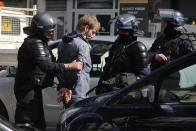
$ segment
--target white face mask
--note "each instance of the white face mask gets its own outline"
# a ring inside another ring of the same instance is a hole
[[[84,34],[83,37],[85,40],[87,38],[86,34]],[[97,36],[95,35],[97,34],[93,34],[93,37]]]
[[[84,35],[83,33],[83,37],[86,41],[87,39],[87,35],[90,35],[88,34],[87,34],[89,30],[89,28]],[[95,32],[94,34],[91,35],[93,35],[92,38],[96,36]]]
[[[85,33],[83,36],[83,38],[86,40],[87,37]]]
[[[87,37],[86,34],[87,33],[89,29],[87,28],[85,28],[85,32],[86,31],[83,35],[83,38],[86,40]]]

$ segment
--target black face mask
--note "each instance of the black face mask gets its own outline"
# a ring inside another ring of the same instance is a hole
[[[174,28],[174,26],[170,24],[168,24],[164,31],[164,32],[166,35],[171,37],[171,38],[175,37],[178,33]]]
[[[130,39],[130,36],[128,35],[123,34],[119,34],[120,39],[124,41],[126,41]]]
[[[132,35],[119,34],[119,37],[122,43],[123,44],[127,44],[134,40],[138,39]]]

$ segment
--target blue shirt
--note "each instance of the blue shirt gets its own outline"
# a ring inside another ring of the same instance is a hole
[[[91,63],[90,51],[91,47],[90,44],[87,43],[81,34],[75,31],[65,36],[64,35],[62,42],[59,44],[58,49],[58,62],[65,63],[69,63],[75,60],[76,59],[81,62],[83,63],[83,68],[81,71],[75,70],[68,70],[58,76],[59,82],[61,86],[67,88],[72,89],[72,97],[86,98],[86,93],[88,92],[90,83],[90,76],[89,74],[92,66]]]

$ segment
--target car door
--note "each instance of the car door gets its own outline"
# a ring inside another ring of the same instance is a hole
[[[191,131],[195,130],[196,118],[196,111],[195,113],[196,107],[196,76],[195,78],[196,70],[196,65],[194,64],[183,68],[178,65],[178,68],[174,67],[165,71],[167,73],[161,73],[157,79],[157,82],[153,84],[156,92],[154,102],[150,103],[148,110],[146,104],[142,104],[142,107],[137,105],[134,107],[138,109],[138,114],[136,114],[137,118],[136,120],[129,123],[130,126],[133,122],[136,129],[157,130],[174,130],[187,131],[187,130]]]
[[[117,100],[108,106],[106,111],[108,118],[110,115],[112,120],[120,129],[133,130],[195,130],[196,118],[196,111],[195,113],[196,107],[196,76],[195,78],[196,70],[196,65],[195,64],[185,67],[178,65],[178,69],[175,66],[164,71],[167,73],[157,73],[156,77],[156,81],[149,82],[151,80],[143,82],[142,86],[138,86],[139,88],[133,89],[129,91],[124,94],[121,94]]]
[[[159,89],[158,101],[161,109],[165,112],[166,116],[163,116],[165,117],[158,119],[160,120],[166,125],[172,127],[176,129],[185,130],[195,130],[196,118],[196,111],[195,113],[196,107],[196,76],[195,78],[196,70],[196,64],[193,64],[193,65],[177,70],[173,72],[173,71],[167,75],[163,75],[160,82]]]
[[[174,130],[187,131],[187,130],[191,131],[195,130],[196,118],[196,111],[195,113],[196,107],[196,76],[195,78],[196,70],[196,64],[191,65],[187,66],[179,65],[172,67],[174,68],[169,68],[164,72],[159,74],[156,83],[150,83],[154,86],[155,90],[155,97],[154,102],[150,103],[148,110],[146,104],[142,104],[142,106],[140,106],[136,105],[135,108],[139,109],[138,111],[137,118],[134,122],[134,126],[138,129],[155,130]],[[132,124],[133,122],[134,121],[130,122]]]
[[[155,109],[154,105],[151,102],[151,97],[147,97],[146,94],[147,90],[145,85],[141,90],[136,88],[129,91],[124,94],[120,94],[118,98],[108,105],[103,107],[104,108],[100,109],[102,111],[99,111],[101,115],[106,116],[104,117],[112,121],[113,125],[115,125],[119,130],[123,130],[127,131],[132,130],[146,130],[146,127],[142,125],[145,119],[149,119],[155,117],[154,111]],[[147,85],[152,91],[154,87],[149,85]]]
[[[62,103],[63,102],[59,103],[57,101],[57,88],[55,87],[49,87],[47,88],[46,88],[42,90],[43,96],[43,102],[45,117],[46,123],[48,128],[49,127],[55,127],[56,129],[56,124],[57,124],[59,116],[64,107]]]

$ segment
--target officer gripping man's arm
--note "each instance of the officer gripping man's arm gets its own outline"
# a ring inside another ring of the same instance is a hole
[[[16,73],[14,89],[14,93],[17,101],[15,115],[15,124],[18,125],[23,125],[23,126],[27,125],[35,127],[41,130],[45,130],[46,126],[45,122],[43,105],[42,96],[42,89],[51,86],[53,79],[54,75],[56,75],[61,72],[63,72],[68,69],[74,69],[78,70],[82,69],[82,63],[74,61],[74,62],[68,64],[60,63],[55,63],[52,57],[52,53],[48,46],[48,41],[52,38],[54,29],[55,29],[55,24],[53,18],[49,15],[45,13],[37,13],[32,19],[31,25],[28,27],[24,27],[24,31],[28,36],[24,41],[19,49],[18,54],[18,68]]]

